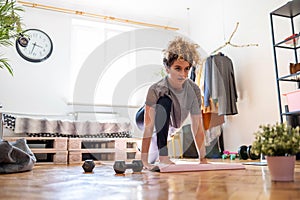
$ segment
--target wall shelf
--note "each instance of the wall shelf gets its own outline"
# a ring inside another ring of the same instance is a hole
[[[296,83],[299,89],[300,87],[300,72],[292,74],[284,75],[279,75],[278,55],[277,50],[279,48],[284,49],[288,51],[292,51],[294,54],[294,62],[298,64],[298,50],[300,49],[300,45],[298,41],[300,37],[300,32],[298,29],[296,32],[295,28],[300,28],[295,25],[296,18],[300,16],[300,0],[294,0],[289,2],[275,10],[270,13],[270,19],[272,35],[273,50],[274,56],[274,60],[276,77],[277,89],[278,99],[278,103],[280,115],[280,120],[283,124],[283,116],[286,116],[287,120],[294,116],[298,118],[300,115],[300,110],[293,112],[289,112],[286,105],[282,105],[282,100],[281,102],[282,94],[281,85],[283,82],[288,83]],[[275,38],[274,21],[275,17],[281,17],[289,19],[291,30],[291,36],[281,41],[277,42]],[[287,61],[285,66],[288,66],[291,61]],[[285,107],[285,112],[283,112],[283,107]],[[295,124],[292,125],[295,126]]]

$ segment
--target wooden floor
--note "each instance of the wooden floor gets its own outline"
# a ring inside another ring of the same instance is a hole
[[[265,199],[272,200],[279,200],[300,199],[300,161],[297,161],[294,182],[271,182],[267,166],[260,166],[246,165],[246,169],[240,170],[227,170],[174,173],[162,173],[146,171],[139,173],[131,173],[130,169],[123,175],[116,175],[112,167],[112,163],[108,164],[97,164],[92,173],[85,173],[80,165],[54,165],[36,164],[33,170],[29,172],[10,174],[4,174],[0,175],[0,199],[56,199],[68,199],[72,200],[77,199],[108,199],[121,200],[126,199],[133,200],[137,199],[156,200],[170,200],[217,199],[224,200],[228,199],[233,200],[261,200]],[[209,160],[212,162],[241,162],[238,160],[234,161],[226,160]]]

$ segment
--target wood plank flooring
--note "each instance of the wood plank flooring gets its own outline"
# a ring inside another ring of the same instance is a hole
[[[0,199],[28,199],[32,200],[39,199],[60,199],[73,200],[77,199],[134,200],[191,200],[195,199],[232,200],[281,200],[300,199],[300,161],[296,161],[295,182],[271,182],[269,172],[267,166],[261,166],[245,165],[247,169],[241,170],[229,170],[190,172],[172,173],[162,173],[146,171],[145,170],[140,173],[133,173],[128,169],[124,175],[116,175],[112,167],[113,163],[97,164],[92,173],[85,173],[80,165],[70,165],[36,164],[33,170],[28,172],[0,175]],[[234,161],[226,160],[210,160],[210,162],[242,162],[238,160]]]

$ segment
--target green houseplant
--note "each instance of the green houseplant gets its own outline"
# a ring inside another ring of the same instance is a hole
[[[11,40],[19,36],[19,35],[22,31],[21,24],[21,18],[18,12],[23,10],[21,7],[16,4],[16,1],[12,0],[0,0],[0,47],[11,46],[15,43]],[[3,57],[2,51],[0,54],[0,68],[3,69],[7,69],[12,76],[13,72],[12,68],[9,63],[7,58]],[[3,48],[0,49],[3,50]]]
[[[294,155],[300,151],[300,138],[299,127],[293,128],[285,123],[279,124],[281,123],[277,123],[273,125],[268,124],[266,125],[260,125],[260,130],[254,133],[255,135],[255,139],[252,145],[252,152],[258,155],[262,154],[266,156],[285,156]]]
[[[260,130],[254,133],[256,139],[253,141],[251,151],[258,155],[262,154],[262,155],[266,156],[267,161],[269,170],[273,181],[294,181],[294,169],[296,157],[295,155],[300,151],[300,136],[299,127],[294,128],[290,126],[285,123],[278,123],[271,125],[272,124],[262,125],[259,126]]]

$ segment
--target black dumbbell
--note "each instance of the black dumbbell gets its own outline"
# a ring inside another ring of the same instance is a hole
[[[85,160],[85,161],[82,166],[82,168],[83,168],[85,172],[92,172],[94,167],[95,167],[95,164],[93,160]]]
[[[247,145],[243,145],[239,147],[238,151],[239,157],[240,159],[247,160],[249,158],[253,160],[259,159],[260,157],[260,156],[255,154],[252,152],[251,151],[252,145],[246,146]]]
[[[133,172],[141,172],[143,168],[143,164],[141,160],[133,160],[131,164],[126,164],[125,161],[115,161],[114,165],[113,166],[114,170],[117,174],[121,174],[125,172],[127,168],[128,169],[132,169]]]
[[[260,158],[260,156],[255,154],[255,153],[251,151],[252,145],[249,145],[247,149],[247,153],[249,158],[252,160],[256,160]]]

